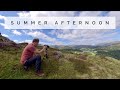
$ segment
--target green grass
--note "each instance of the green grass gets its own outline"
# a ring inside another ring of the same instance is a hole
[[[35,69],[33,65],[28,72],[23,70],[23,68],[19,61],[20,61],[20,58],[22,50],[9,51],[5,50],[0,50],[0,79],[120,79],[120,61],[116,59],[110,57],[98,55],[91,55],[89,54],[87,55],[83,53],[84,54],[79,55],[70,53],[63,53],[64,55],[64,57],[63,57],[58,60],[51,56],[47,61],[47,59],[43,59],[42,62],[42,68],[45,74],[45,76],[41,77],[35,75]],[[85,58],[85,60],[80,58],[83,55]]]
[[[120,60],[120,50],[107,50],[109,51],[105,50],[108,52],[102,51],[98,51],[98,55],[100,55],[109,56],[117,59]]]

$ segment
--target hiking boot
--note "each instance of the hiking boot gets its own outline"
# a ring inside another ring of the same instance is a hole
[[[38,76],[44,76],[44,75],[43,71],[37,71],[36,74]]]

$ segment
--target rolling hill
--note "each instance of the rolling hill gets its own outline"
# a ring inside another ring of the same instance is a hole
[[[30,70],[28,72],[24,70],[22,66],[19,62],[21,54],[23,49],[27,44],[28,43],[23,43],[19,44],[16,44],[20,46],[21,47],[16,49],[18,50],[13,49],[14,47],[9,44],[7,46],[3,46],[9,49],[3,49],[3,47],[0,47],[0,79],[120,79],[120,61],[110,56],[97,54],[92,54],[91,52],[87,53],[83,52],[76,53],[64,52],[61,50],[51,47],[48,50],[48,59],[46,59],[42,54],[42,68],[45,74],[45,76],[41,77],[35,75],[34,68],[34,66],[32,66]],[[7,39],[9,43],[13,43],[10,39],[10,41]],[[42,47],[43,46],[39,46],[38,49],[41,49]],[[103,47],[107,50],[109,50],[109,48]],[[2,36],[1,36],[1,38],[6,38]],[[0,43],[3,43],[3,41],[0,41]],[[99,50],[103,50],[105,49],[100,49],[99,47]],[[88,49],[88,46],[86,46],[83,48],[87,47]],[[71,48],[70,46],[69,48]],[[64,47],[63,48],[64,50]]]

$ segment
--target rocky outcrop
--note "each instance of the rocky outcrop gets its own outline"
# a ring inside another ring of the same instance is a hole
[[[6,37],[2,36],[0,32],[0,48],[10,47],[19,48],[20,46],[11,40]]]
[[[28,43],[20,43],[18,44],[20,47],[24,47],[28,45]]]
[[[56,59],[58,59],[62,57],[63,55],[61,51],[55,51],[53,54]]]
[[[15,48],[20,47],[15,43],[3,42],[0,42],[0,46],[1,48],[6,46],[17,47]]]

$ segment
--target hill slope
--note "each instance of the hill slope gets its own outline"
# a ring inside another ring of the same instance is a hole
[[[34,70],[34,66],[27,72],[28,71],[24,71],[22,65],[19,63],[22,51],[26,44],[18,44],[23,46],[21,48],[17,48],[17,50],[13,49],[14,47],[9,46],[11,45],[4,46],[7,48],[8,46],[9,50],[7,49],[0,48],[0,78],[3,79],[120,79],[120,61],[116,59],[112,58],[108,56],[94,54],[90,53],[80,52],[77,54],[78,53],[73,53],[61,51],[57,49],[53,48],[49,48],[48,53],[49,57],[47,60],[42,54],[42,68],[45,74],[45,76],[41,77],[36,76]],[[39,49],[43,48],[40,45]]]
[[[0,35],[0,48],[2,48],[7,49],[11,47],[14,48],[19,48],[19,45],[18,45],[13,41],[8,38],[1,35],[1,32]]]
[[[111,79],[120,78],[120,61],[117,60],[109,57],[103,57],[99,56],[87,55],[84,53],[81,54],[81,55],[66,53],[61,53],[64,55],[58,59],[57,59],[51,54],[49,57],[49,59],[46,59],[42,57],[43,62],[42,64],[42,68],[45,73],[45,76],[43,77],[39,77],[35,75],[34,71],[34,67],[31,67],[30,71],[27,72],[23,70],[23,69],[19,62],[22,50],[18,50],[13,52],[9,51],[1,51],[0,53],[0,57],[2,57],[0,60],[0,78],[5,79],[42,79],[50,79],[48,78],[55,79]]]

